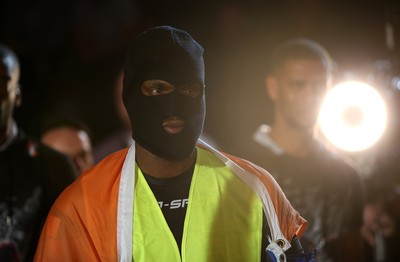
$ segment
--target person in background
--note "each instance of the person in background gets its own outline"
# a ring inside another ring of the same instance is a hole
[[[185,31],[168,26],[160,26],[148,30],[141,34],[130,44],[125,63],[122,97],[129,116],[134,141],[130,147],[110,155],[78,179],[58,198],[48,216],[35,257],[35,261],[52,261],[56,256],[62,261],[92,261],[96,260],[113,261],[208,261],[264,261],[268,258],[281,259],[288,253],[301,254],[302,250],[298,240],[305,228],[306,222],[292,207],[273,178],[263,169],[247,161],[224,153],[198,140],[203,128],[205,113],[205,90],[203,48]]]
[[[88,127],[80,120],[75,117],[69,116],[54,116],[48,118],[42,126],[40,138],[42,143],[68,156],[73,162],[79,173],[81,174],[85,171],[93,166],[94,160],[91,139],[91,133]]]
[[[22,100],[21,90],[19,85],[20,69],[18,59],[12,50],[5,46],[0,44],[0,181],[0,261],[32,261],[42,227],[48,212],[55,199],[76,177],[72,164],[65,156],[30,138],[20,129],[13,116],[14,109],[20,105]]]
[[[254,134],[250,142],[245,147],[241,148],[241,155],[269,171],[279,184],[291,203],[309,223],[308,229],[304,234],[301,240],[303,248],[307,251],[316,250],[318,261],[358,261],[362,259],[362,241],[359,233],[362,220],[362,211],[363,199],[360,180],[355,170],[340,157],[327,149],[314,135],[322,98],[330,87],[332,82],[332,61],[326,50],[320,45],[312,40],[300,38],[284,42],[276,48],[269,59],[269,69],[265,79],[266,92],[273,105],[273,119],[271,125],[262,124]]]

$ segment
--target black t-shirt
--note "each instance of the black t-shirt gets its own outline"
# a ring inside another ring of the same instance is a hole
[[[147,174],[143,174],[157,200],[169,227],[174,236],[180,251],[183,232],[184,223],[188,201],[190,186],[193,174],[194,166],[186,171],[184,173],[174,177],[161,179],[153,177]]]

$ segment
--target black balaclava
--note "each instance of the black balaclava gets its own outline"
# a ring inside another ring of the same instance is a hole
[[[205,113],[204,84],[204,71],[203,48],[187,32],[168,26],[160,26],[148,30],[141,34],[130,44],[125,62],[123,86],[123,100],[131,122],[133,139],[140,145],[154,154],[160,157],[171,160],[183,160],[193,152],[203,128]],[[141,84],[147,80],[164,80],[175,86],[175,90],[167,95],[155,96],[145,96],[141,91]],[[180,116],[185,122],[185,128],[178,134],[168,134],[162,126],[163,120],[172,116]],[[197,84],[203,87],[200,95],[194,98],[183,95],[176,89],[183,84]]]

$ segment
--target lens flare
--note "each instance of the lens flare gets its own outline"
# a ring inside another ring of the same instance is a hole
[[[332,88],[327,94],[322,104],[318,121],[320,128],[325,137],[335,146],[343,150],[352,152],[364,150],[370,147],[377,142],[382,135],[385,129],[387,120],[387,112],[385,104],[380,94],[373,87],[361,82],[352,81],[340,84]]]

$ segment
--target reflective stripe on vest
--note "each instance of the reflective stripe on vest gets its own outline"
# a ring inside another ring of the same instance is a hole
[[[197,159],[189,194],[189,200],[184,225],[181,254],[182,259],[173,235],[169,229],[158,203],[139,169],[136,169],[137,178],[135,187],[134,210],[134,218],[133,255],[135,262],[153,261],[168,262],[182,261],[186,262],[255,261],[260,261],[260,253],[262,233],[262,204],[254,192],[246,185],[212,153],[203,149],[197,148]]]

